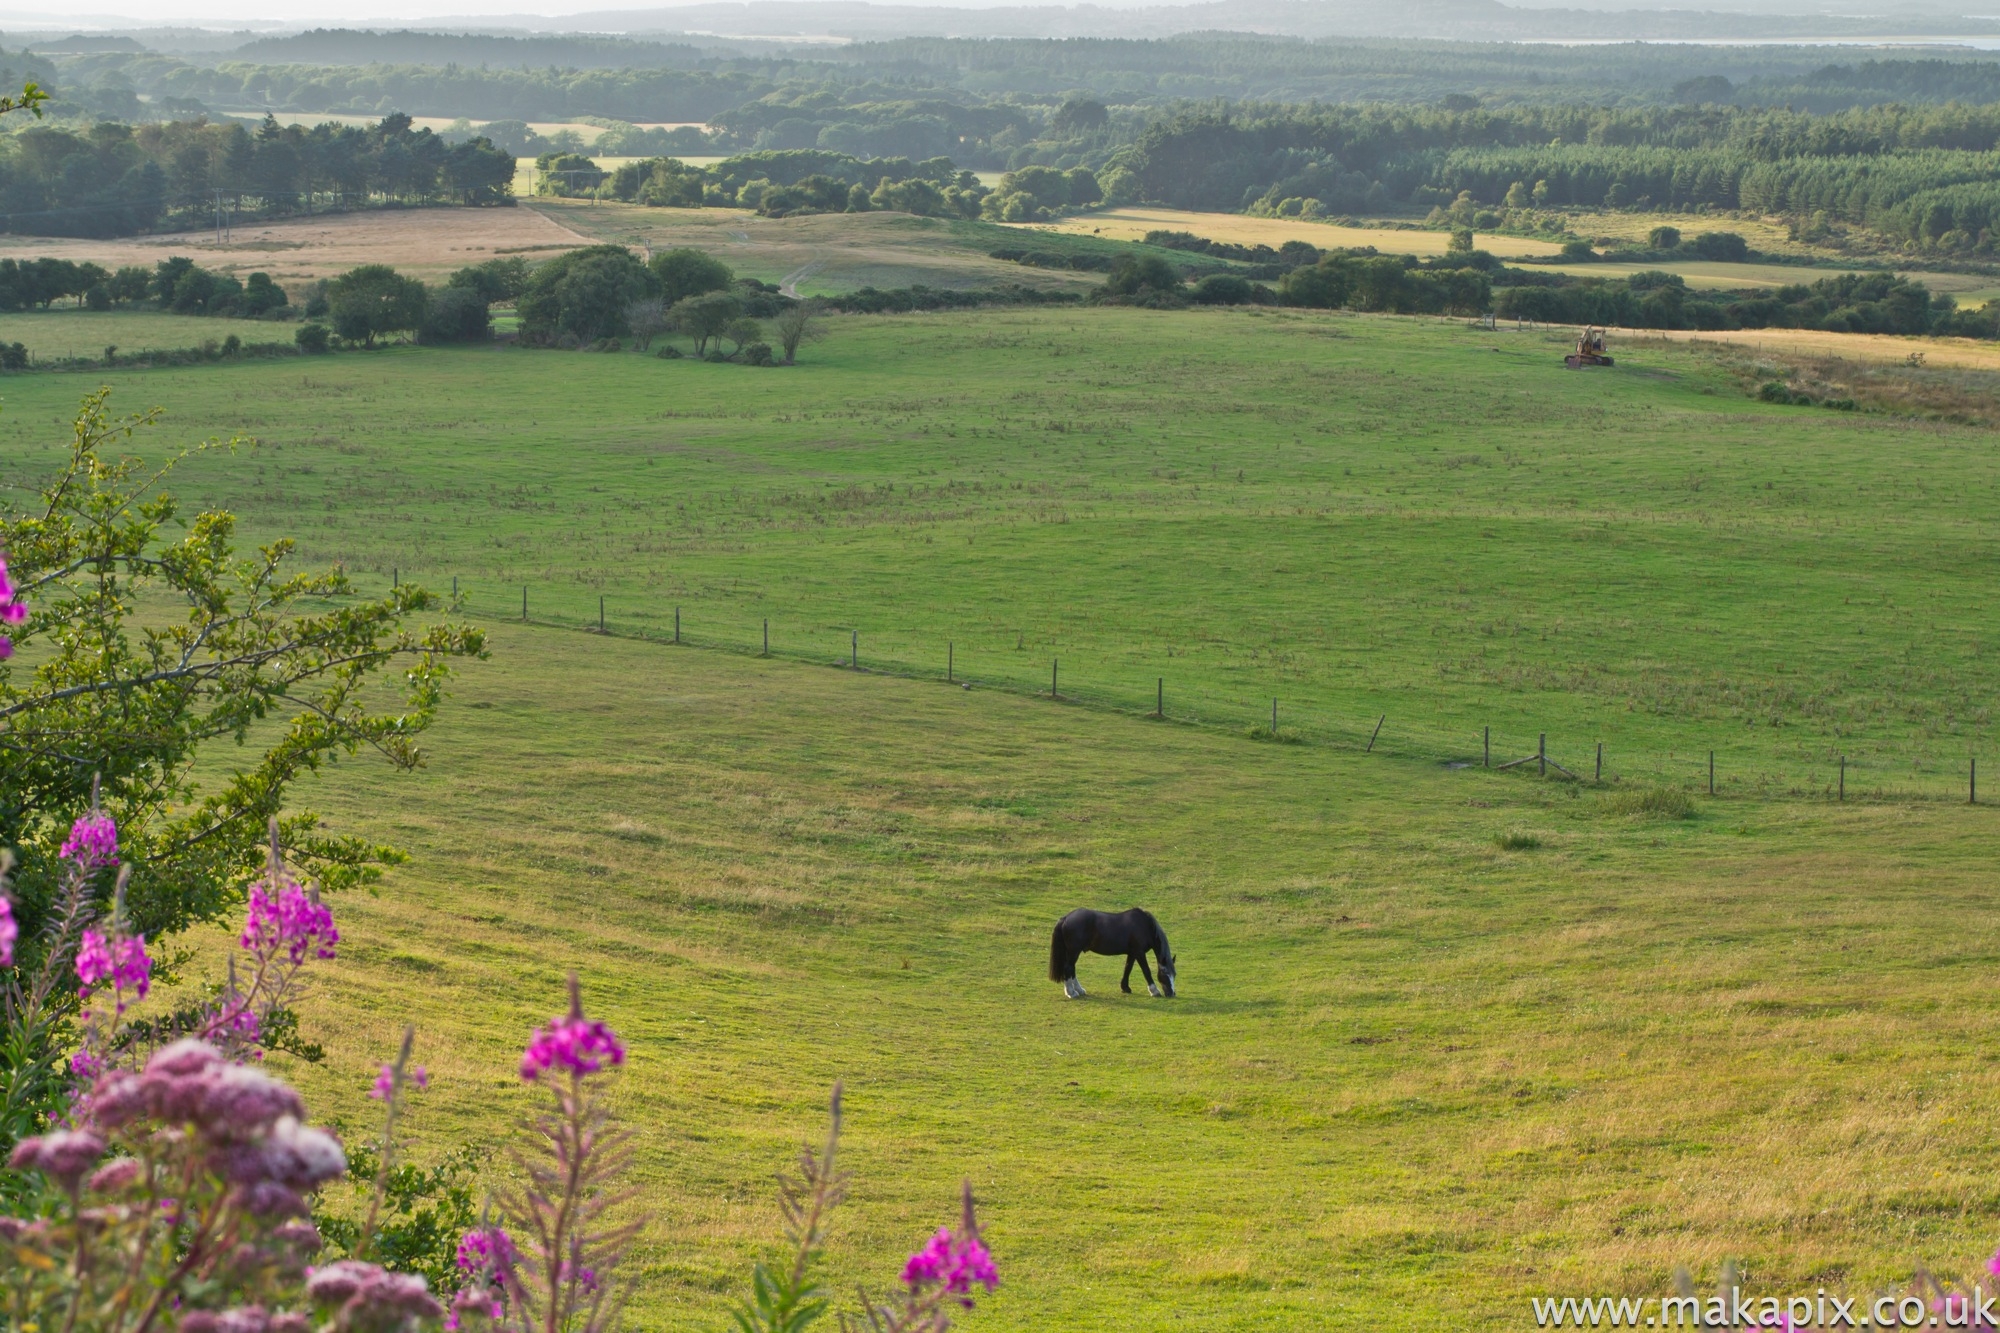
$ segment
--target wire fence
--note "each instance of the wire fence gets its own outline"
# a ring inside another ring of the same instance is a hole
[[[450,577],[425,581],[433,592],[449,591],[459,613],[478,620],[563,629],[711,652],[821,665],[864,673],[1042,698],[1064,705],[1230,733],[1255,742],[1327,747],[1458,770],[1478,769],[1565,783],[1666,787],[1724,798],[1820,798],[1837,802],[1979,802],[1977,759],[1884,754],[1867,748],[1810,756],[1747,745],[1739,738],[1694,738],[1663,753],[1623,747],[1564,727],[1495,726],[1477,719],[1414,715],[1412,710],[1384,703],[1365,708],[1312,696],[1229,688],[1208,680],[1176,682],[1171,659],[1145,674],[1095,653],[1042,655],[989,630],[954,638],[833,621],[774,620],[704,603],[652,605],[565,589],[471,584]]]

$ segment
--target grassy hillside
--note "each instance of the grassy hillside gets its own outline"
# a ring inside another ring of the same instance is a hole
[[[768,617],[775,651],[823,662],[847,656],[858,633],[864,665],[942,673],[950,642],[961,676],[1044,691],[1056,658],[1062,693],[1149,712],[1163,676],[1170,713],[1240,729],[1267,721],[1273,696],[1287,732],[1357,743],[1387,714],[1378,749],[1439,759],[1478,758],[1483,727],[1505,758],[1531,752],[1540,733],[1572,770],[1605,742],[1610,775],[1703,783],[1711,748],[1725,791],[1829,789],[1845,752],[1850,786],[1955,792],[1992,722],[1994,583],[1987,537],[2000,510],[2000,466],[1977,428],[1753,402],[1699,349],[1632,345],[1611,374],[1565,372],[1558,336],[1305,313],[1077,311],[843,320],[790,371],[508,350],[408,351],[109,377],[129,405],[164,404],[173,432],[254,434],[259,453],[193,464],[181,485],[194,497],[240,509],[257,534],[296,533],[307,559],[461,585],[484,615],[518,615],[523,583],[535,617],[595,621],[600,595],[616,629],[670,635],[677,605],[687,638],[755,650]],[[33,459],[86,381],[33,375],[12,383],[0,450]]]
[[[415,1115],[423,1155],[494,1134],[525,1101],[508,1072],[525,1028],[553,1011],[568,966],[633,1045],[619,1107],[641,1132],[641,1178],[658,1218],[644,1252],[646,1327],[709,1327],[775,1224],[768,1177],[819,1123],[828,1084],[847,1079],[857,1186],[831,1256],[841,1283],[891,1281],[897,1254],[945,1217],[961,1175],[979,1188],[1007,1283],[971,1326],[994,1329],[1527,1326],[1526,1297],[1554,1291],[1660,1293],[1681,1262],[1711,1278],[1726,1256],[1746,1262],[1757,1290],[1861,1289],[1907,1278],[1911,1262],[1968,1272],[2000,1232],[1991,1185],[1994,1014],[1981,997],[2000,942],[1984,912],[1996,817],[1987,809],[1703,801],[1692,821],[1622,814],[1608,796],[1317,748],[1279,746],[942,686],[502,625],[492,663],[469,670],[426,774],[388,785],[350,767],[308,796],[342,825],[393,839],[415,855],[380,897],[341,900],[344,949],[307,1021],[333,1054],[303,1079],[316,1104],[367,1125],[364,1086],[404,1020],[415,1019],[434,1082]],[[1050,922],[1076,904],[1156,910],[1181,954],[1182,998],[1119,997],[1114,959],[1084,961],[1090,1001],[1068,1005],[1044,976]]]
[[[297,534],[305,560],[461,588],[495,633],[493,660],[469,667],[423,774],[390,782],[365,762],[338,766],[301,795],[335,823],[413,852],[379,895],[339,902],[345,944],[304,1021],[330,1060],[294,1074],[352,1129],[367,1122],[366,1082],[409,1018],[435,1082],[415,1113],[421,1155],[492,1137],[522,1103],[510,1060],[573,966],[634,1048],[620,1109],[642,1132],[647,1326],[711,1327],[776,1222],[767,1184],[847,1078],[858,1185],[831,1256],[842,1284],[891,1281],[897,1254],[947,1216],[961,1175],[980,1189],[1007,1282],[974,1326],[1010,1329],[1524,1326],[1530,1294],[1662,1291],[1674,1266],[1742,1261],[1759,1291],[1866,1290],[1932,1268],[1968,1273],[2000,1234],[1993,1161],[1989,890],[1996,815],[1961,803],[1963,765],[1987,736],[2000,471],[1987,433],[1942,422],[1756,404],[1698,347],[1622,347],[1613,373],[1564,372],[1557,339],[1403,320],[1281,313],[1085,311],[842,320],[789,371],[516,350],[416,350],[106,375],[124,406],[165,405],[167,442],[243,431],[263,446],[188,463],[182,493],[239,511],[252,538]],[[1158,911],[1182,956],[1182,999],[1119,998],[1111,960],[1085,962],[1090,1002],[1066,1005],[1044,975],[1049,924],[1074,905]],[[11,481],[52,464],[84,376],[8,379],[0,461]],[[1608,742],[1605,787],[1459,768],[1492,724],[1497,759],[1530,752],[1540,731],[1572,767]],[[1680,819],[1641,808],[1657,782],[1696,787],[1713,747],[1724,793]],[[970,692],[891,673],[941,673],[947,640]],[[1277,694],[1290,746],[1252,738]],[[526,581],[536,617],[570,625],[507,625]],[[1853,759],[1845,805],[1827,793],[1840,752]],[[1060,656],[1065,703],[1035,698]],[[688,647],[621,638],[669,635],[679,605]],[[833,669],[859,631],[865,673]],[[1171,722],[1144,718],[1164,674]],[[604,595],[614,635],[582,633]]]

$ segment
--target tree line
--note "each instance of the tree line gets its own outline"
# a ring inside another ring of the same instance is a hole
[[[0,230],[45,235],[100,237],[206,223],[227,216],[269,216],[388,204],[449,202],[470,205],[509,199],[515,160],[480,137],[452,144],[427,129],[415,129],[409,116],[393,112],[371,127],[354,127],[330,122],[311,127],[283,126],[270,116],[254,131],[239,123],[213,124],[198,120],[130,125],[103,123],[82,131],[39,125],[0,138]]]

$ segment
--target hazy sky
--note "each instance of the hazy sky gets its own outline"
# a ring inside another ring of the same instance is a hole
[[[626,8],[651,12],[676,7],[673,0],[655,0],[623,7],[614,0],[517,0],[416,0],[353,0],[347,4],[326,0],[115,0],[116,10],[87,14],[43,4],[0,4],[0,32],[37,29],[129,27],[136,23],[211,26],[241,23],[355,27],[404,26],[436,18],[489,18],[506,15],[518,5],[518,14],[556,17]],[[1033,5],[1038,0],[887,0],[891,3],[913,3],[928,7],[976,8]],[[1089,0],[1100,8],[1151,7],[1164,0]]]

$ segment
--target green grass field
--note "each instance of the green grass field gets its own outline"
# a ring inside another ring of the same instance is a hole
[[[123,406],[168,408],[154,446],[240,431],[262,446],[187,464],[182,494],[239,511],[251,538],[296,534],[304,560],[461,588],[495,632],[493,660],[468,667],[423,774],[398,780],[346,763],[301,795],[338,825],[410,850],[379,895],[339,902],[347,943],[305,1021],[332,1055],[299,1076],[316,1104],[360,1126],[372,1067],[412,1018],[436,1082],[415,1117],[423,1153],[491,1136],[523,1102],[509,1071],[522,1032],[554,1009],[569,966],[634,1045],[619,1103],[642,1133],[647,1327],[713,1327],[775,1221],[767,1179],[818,1127],[826,1086],[848,1080],[856,1190],[831,1256],[840,1280],[881,1282],[974,1179],[1007,1281],[971,1326],[1010,1329],[1530,1326],[1529,1295],[1662,1291],[1681,1262],[1708,1278],[1734,1257],[1758,1291],[1868,1290],[1930,1267],[1969,1273],[2000,1238],[1994,1159],[1990,882],[1997,816],[1963,804],[1963,771],[1989,729],[2000,469],[1988,432],[1935,421],[1756,404],[1701,348],[1647,345],[1602,375],[1562,371],[1559,340],[1411,320],[1284,313],[1089,310],[842,320],[790,370],[519,350],[437,350],[5,380],[0,465],[13,482],[53,464],[78,394],[106,379]],[[1119,998],[1110,959],[1085,963],[1091,1001],[1067,1005],[1044,976],[1049,924],[1073,905],[1154,908],[1182,956],[1182,999]],[[1548,744],[1572,768],[1607,743],[1606,785],[1460,769],[1492,726],[1496,763]],[[1659,782],[1697,789],[1713,748],[1722,792],[1683,820],[1630,811]],[[1277,695],[1288,746],[1253,738]],[[545,625],[509,625],[524,582]],[[1059,656],[1064,701],[1032,697]],[[941,684],[947,641],[970,692]],[[1840,754],[1851,758],[1845,805],[1829,792]],[[858,632],[864,672],[834,669]],[[1145,718],[1164,675],[1170,721]]]
[[[197,347],[208,341],[221,342],[233,333],[247,343],[291,343],[296,326],[287,322],[211,318],[150,311],[115,310],[99,312],[61,308],[55,310],[0,313],[0,342],[24,344],[36,359],[102,358],[107,344],[128,355],[149,350],[175,350]]]

